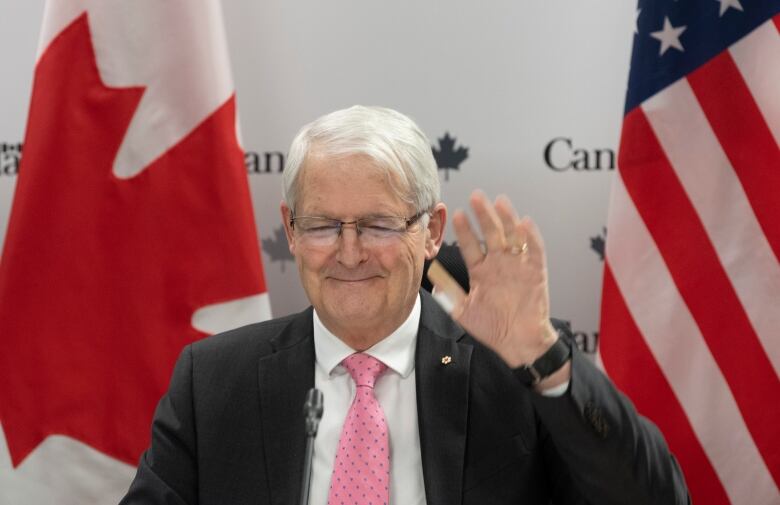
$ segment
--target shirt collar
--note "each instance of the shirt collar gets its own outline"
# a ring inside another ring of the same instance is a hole
[[[407,319],[392,333],[364,352],[381,361],[405,379],[414,370],[414,356],[421,311],[420,295],[418,294],[413,307]],[[356,352],[326,328],[314,309],[313,318],[314,342],[317,367],[321,367],[330,376],[338,367],[340,372],[344,373],[343,368],[339,367],[344,358]]]

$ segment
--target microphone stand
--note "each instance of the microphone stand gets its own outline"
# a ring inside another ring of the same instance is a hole
[[[306,443],[304,463],[301,491],[300,505],[308,505],[311,482],[313,453],[314,449],[314,440],[317,434],[318,426],[323,414],[323,397],[322,392],[313,387],[307,393],[303,408],[303,412],[305,417],[305,425]]]

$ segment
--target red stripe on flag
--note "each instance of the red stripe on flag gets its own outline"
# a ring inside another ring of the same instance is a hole
[[[776,420],[780,418],[780,403],[771,399],[780,398],[780,382],[735,293],[697,214],[666,157],[641,108],[636,108],[625,117],[619,157],[619,165],[626,188],[655,242],[681,295],[685,301],[719,367],[724,375],[747,426],[775,481],[780,482],[780,432],[776,428]]]
[[[728,51],[724,51],[687,77],[692,89],[742,185],[765,235],[776,257],[780,259],[780,180],[780,150],[759,108],[732,57]]]
[[[603,298],[601,310],[600,350],[606,368],[610,376],[624,393],[631,397],[640,412],[654,421],[664,434],[672,451],[676,455],[683,470],[693,503],[704,503],[713,505],[730,504],[727,494],[694,431],[681,405],[634,321],[618,288],[608,263],[604,267]]]

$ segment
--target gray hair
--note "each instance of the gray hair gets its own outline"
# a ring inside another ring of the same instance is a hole
[[[283,198],[291,210],[295,209],[300,190],[299,182],[301,170],[309,153],[315,150],[319,154],[336,157],[357,154],[366,155],[375,161],[376,168],[383,171],[401,198],[411,204],[420,212],[429,209],[440,200],[440,184],[436,164],[428,138],[410,118],[389,108],[356,106],[327,114],[304,126],[295,137],[289,150],[283,174]]]

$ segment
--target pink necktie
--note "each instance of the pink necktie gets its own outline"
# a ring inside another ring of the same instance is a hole
[[[345,421],[337,450],[328,498],[328,505],[387,505],[389,500],[389,440],[386,419],[373,391],[375,380],[388,368],[385,364],[369,355],[357,353],[344,359],[342,364],[349,372],[356,384],[356,394]]]

